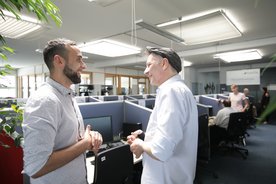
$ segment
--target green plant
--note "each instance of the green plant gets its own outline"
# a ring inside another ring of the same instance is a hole
[[[269,115],[273,112],[276,111],[276,97],[273,97],[270,101],[265,111],[261,114],[260,118],[259,118],[257,123],[261,123],[265,118],[265,117]],[[272,56],[271,59],[271,60],[266,67],[262,70],[261,75],[263,75],[266,70],[266,69],[270,67],[272,63],[276,61],[276,54]]]
[[[0,131],[2,134],[4,130],[5,134],[13,138],[14,140],[15,146],[20,146],[21,142],[23,138],[23,135],[16,132],[16,127],[22,126],[21,125],[22,120],[23,122],[23,111],[20,107],[20,106],[14,104],[10,104],[10,109],[6,110],[3,108],[0,109]],[[11,146],[7,145],[0,141],[0,146],[2,146],[8,148]]]
[[[55,22],[57,26],[60,26],[62,22],[61,17],[59,13],[59,8],[50,0],[0,0],[0,14],[1,18],[5,20],[5,15],[3,11],[4,10],[8,11],[14,14],[19,21],[21,19],[19,13],[20,12],[25,9],[30,13],[34,13],[39,20],[48,22],[48,17],[49,17]],[[1,34],[0,35],[0,43],[1,41],[0,50],[0,55],[2,59],[7,60],[7,57],[4,51],[12,52],[13,54],[13,50],[9,47],[6,44],[5,40]]]
[[[58,27],[62,24],[61,17],[59,13],[59,8],[50,0],[0,0],[0,17],[5,20],[5,15],[3,9],[14,14],[19,21],[21,18],[19,14],[22,10],[26,10],[30,13],[34,13],[39,20],[42,21],[48,22],[48,16],[55,22]],[[2,133],[5,132],[5,134],[14,138],[15,144],[17,146],[19,146],[23,137],[23,136],[15,131],[15,127],[20,126],[23,120],[23,110],[17,105],[11,104],[7,104],[9,108],[8,112],[4,108],[0,108],[0,134],[4,134]],[[7,53],[14,53],[14,50],[7,45],[4,38],[0,33],[0,55],[3,60],[8,61]],[[10,73],[11,70],[13,70],[12,65],[6,64],[2,67],[0,67],[0,77],[4,76]],[[4,143],[0,142],[0,146],[9,147],[9,145],[5,145]]]

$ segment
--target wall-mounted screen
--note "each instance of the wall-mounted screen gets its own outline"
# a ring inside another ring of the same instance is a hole
[[[113,141],[112,120],[111,116],[103,116],[99,117],[95,117],[85,118],[83,119],[85,127],[89,124],[90,125],[92,130],[100,132],[103,138],[103,143],[113,142],[111,141]]]

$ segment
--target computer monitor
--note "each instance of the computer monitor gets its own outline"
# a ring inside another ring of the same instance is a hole
[[[90,125],[92,130],[97,131],[102,134],[103,139],[103,143],[108,143],[113,141],[112,121],[112,117],[110,116],[101,116],[99,117],[95,117],[85,118],[83,119],[84,123],[84,126]]]

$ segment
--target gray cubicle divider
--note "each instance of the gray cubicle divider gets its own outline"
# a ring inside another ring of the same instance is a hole
[[[132,123],[142,123],[142,127],[143,131],[146,131],[147,126],[149,118],[151,114],[152,110],[142,106],[126,101],[124,103],[125,118],[125,122]]]
[[[202,95],[199,98],[199,103],[204,105],[208,105],[212,107],[212,113],[209,115],[214,116],[216,116],[217,112],[224,107],[223,106],[221,103],[219,103],[218,99]]]
[[[228,99],[230,97],[225,95],[220,94],[217,94],[217,99]]]
[[[153,108],[155,104],[155,98],[151,98],[149,99],[145,99],[145,107],[152,109],[153,109]]]
[[[111,95],[113,96],[103,96],[103,101],[115,101],[119,100],[119,97],[117,96]]]
[[[81,113],[84,119],[87,118],[97,117],[104,116],[112,116],[112,120],[113,136],[117,136],[122,130],[122,124],[124,121],[124,102],[122,101],[109,101],[107,102],[100,102],[96,103],[90,102],[84,103],[80,103],[79,106]]]
[[[135,99],[144,99],[144,96],[142,95],[129,95],[127,96]]]
[[[90,96],[87,98],[87,102],[103,102],[97,98],[99,97],[94,97]]]
[[[203,115],[204,114],[208,114],[209,117],[209,105],[205,105],[197,103],[198,115],[199,116]]]
[[[128,98],[127,96],[127,99],[124,95],[124,100],[132,103],[139,104],[138,100],[133,98]]]

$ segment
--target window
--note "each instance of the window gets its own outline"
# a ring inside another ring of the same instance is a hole
[[[0,76],[0,91],[1,97],[5,97],[3,98],[10,97],[16,97],[16,76],[12,75],[8,75],[4,76]]]

